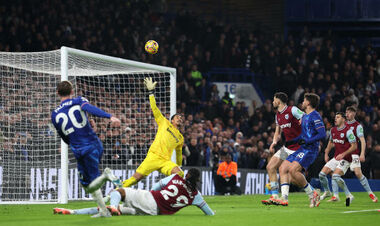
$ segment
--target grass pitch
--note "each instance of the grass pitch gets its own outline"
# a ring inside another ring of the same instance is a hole
[[[211,208],[217,212],[215,216],[204,216],[200,209],[196,207],[188,207],[183,209],[176,214],[171,216],[124,216],[98,219],[94,219],[87,215],[53,215],[53,207],[60,207],[73,209],[91,207],[96,204],[93,202],[71,202],[66,205],[51,204],[37,205],[0,205],[0,225],[9,226],[13,225],[22,226],[45,226],[75,225],[82,226],[88,225],[95,226],[99,225],[148,226],[162,225],[165,226],[183,226],[187,225],[192,226],[204,225],[211,226],[239,226],[254,225],[267,226],[271,225],[292,226],[305,226],[310,225],[323,226],[334,225],[332,226],[349,225],[359,226],[372,225],[380,225],[380,212],[375,210],[380,208],[380,203],[373,203],[369,198],[367,194],[363,192],[353,193],[355,199],[351,206],[346,207],[344,199],[336,203],[330,203],[324,200],[318,208],[308,208],[309,203],[308,199],[304,193],[290,193],[289,207],[275,206],[265,206],[261,204],[261,200],[269,197],[265,195],[220,196],[208,197],[205,198]],[[344,193],[340,193],[340,197],[344,198]],[[347,211],[356,211],[358,212],[344,213]],[[380,192],[375,193],[380,198]]]

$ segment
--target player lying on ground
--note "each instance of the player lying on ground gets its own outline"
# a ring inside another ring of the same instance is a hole
[[[62,103],[52,112],[51,117],[52,122],[61,138],[63,139],[65,143],[69,144],[74,155],[77,161],[77,166],[80,176],[80,181],[86,192],[90,193],[97,203],[101,211],[92,217],[109,217],[111,216],[107,210],[100,190],[101,186],[108,180],[112,182],[117,186],[121,186],[120,180],[114,176],[109,168],[106,168],[102,174],[100,174],[99,165],[103,152],[103,147],[101,142],[92,128],[87,117],[86,112],[96,116],[110,119],[112,123],[116,123],[120,124],[120,120],[108,113],[90,104],[87,99],[80,97],[72,98],[74,91],[72,84],[68,81],[63,81],[58,84],[57,91]]]
[[[123,182],[123,187],[129,187],[135,184],[152,172],[156,170],[167,176],[174,174],[178,174],[183,178],[183,172],[179,167],[182,163],[182,148],[184,141],[183,136],[179,130],[183,122],[182,116],[178,114],[173,115],[170,121],[164,117],[156,105],[154,94],[154,90],[157,83],[152,81],[152,78],[145,78],[144,82],[146,87],[149,92],[149,98],[151,107],[155,120],[158,125],[158,128],[156,136],[152,144],[149,149],[147,156],[137,169],[133,176]],[[175,148],[176,152],[176,160],[177,164],[171,161],[171,156]]]
[[[348,198],[350,203],[353,201],[354,197],[350,192],[347,187],[344,181],[341,177],[345,174],[350,166],[352,160],[351,153],[355,151],[357,147],[357,143],[354,135],[351,129],[346,125],[346,121],[345,116],[343,112],[337,112],[335,116],[335,126],[331,129],[329,142],[325,150],[325,159],[326,163],[325,165],[319,174],[319,178],[322,185],[325,191],[321,197],[321,201],[327,197],[331,196],[331,192],[328,183],[327,175],[332,173],[332,183],[333,197],[328,201],[339,201],[339,190],[338,185],[345,192],[347,200]],[[334,158],[329,161],[329,152],[334,146],[335,148]]]
[[[320,99],[318,95],[311,93],[305,93],[302,105],[303,110],[305,110],[305,114],[303,116],[301,126],[302,130],[301,135],[287,143],[288,145],[295,142],[301,145],[299,149],[288,157],[279,168],[285,173],[290,173],[292,182],[300,187],[303,187],[310,200],[310,207],[318,207],[320,203],[319,198],[320,198],[318,193],[307,181],[301,170],[305,170],[314,162],[318,155],[319,149],[320,141],[326,137],[325,127],[321,116],[316,110],[317,106],[319,105]]]
[[[170,215],[175,213],[181,209],[190,205],[194,205],[198,207],[207,215],[214,215],[214,213],[205,201],[200,193],[196,188],[196,185],[200,177],[200,173],[198,169],[192,168],[187,172],[185,179],[176,174],[167,177],[154,184],[151,191],[128,188],[122,188],[115,190],[110,193],[110,206],[107,207],[110,212],[114,215]],[[90,214],[95,214],[98,212],[98,208],[94,207],[95,208],[89,208],[73,210],[58,208],[54,208],[54,214],[71,214],[75,215]],[[119,204],[121,200],[123,204]]]
[[[274,94],[273,102],[273,106],[277,111],[275,118],[276,126],[275,133],[273,138],[273,142],[270,146],[270,152],[274,154],[274,147],[281,138],[281,132],[283,132],[286,141],[289,141],[297,137],[301,134],[301,126],[299,121],[302,117],[304,113],[301,110],[294,106],[287,106],[288,96],[282,92],[278,92]],[[295,143],[290,145],[281,147],[272,157],[269,162],[267,166],[267,170],[270,182],[271,197],[268,199],[260,201],[266,205],[271,205],[271,204],[287,206],[288,205],[289,185],[289,175],[281,171],[279,172],[280,176],[281,186],[281,193],[282,197],[279,200],[278,194],[279,184],[278,186],[277,170],[286,158],[293,153],[299,148],[299,144]]]
[[[361,168],[361,163],[359,162],[365,162],[365,153],[366,143],[364,135],[364,131],[362,126],[359,122],[355,120],[356,112],[357,111],[355,107],[351,106],[346,108],[347,126],[351,127],[350,128],[353,132],[355,136],[357,141],[360,141],[360,146],[361,148],[359,153],[359,145],[358,147],[352,154],[352,161],[350,167],[351,171],[353,171],[363,187],[367,192],[369,196],[372,200],[374,202],[378,202],[378,199],[372,191],[369,184],[367,179],[363,174]],[[360,152],[360,157],[359,155]]]

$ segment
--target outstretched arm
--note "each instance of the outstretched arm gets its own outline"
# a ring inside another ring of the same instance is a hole
[[[195,197],[193,202],[192,205],[196,205],[198,207],[207,215],[215,215],[215,214],[212,209],[211,209],[205,201],[200,193],[198,191],[198,193]]]
[[[162,124],[161,123],[165,118],[162,114],[158,108],[156,104],[156,100],[155,99],[154,94],[150,94],[149,96],[150,104],[153,114],[154,118],[158,125]]]
[[[93,115],[104,118],[110,118],[111,122],[114,123],[120,123],[120,119],[119,119],[104,111],[103,110],[96,107],[92,105],[87,102],[86,102],[82,104],[81,109],[92,114]]]
[[[162,187],[163,189],[176,174],[172,174],[174,175],[171,175],[162,179],[157,183],[156,183],[153,185],[151,190],[157,191],[162,190]]]
[[[85,102],[81,104],[81,108],[82,110],[87,112],[98,117],[107,118],[111,118],[111,114],[108,113],[92,105],[88,102]]]
[[[144,83],[149,93],[149,98],[152,111],[155,119],[159,126],[163,119],[164,121],[164,117],[158,108],[156,104],[156,101],[154,95],[154,90],[157,83],[158,82],[153,82],[152,78],[150,77],[148,77],[144,79]]]

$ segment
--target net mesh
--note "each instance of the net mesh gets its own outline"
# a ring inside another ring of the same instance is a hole
[[[60,193],[60,140],[51,122],[50,114],[59,105],[60,101],[56,93],[56,86],[61,80],[61,57],[60,50],[46,52],[34,53],[0,53],[0,84],[1,90],[0,97],[0,202],[15,201],[57,201]],[[155,94],[158,107],[165,116],[169,118],[170,108],[170,72],[157,72],[119,63],[113,63],[80,55],[68,54],[68,68],[69,80],[73,83],[77,96],[82,96],[88,99],[90,103],[120,118],[122,123],[120,127],[115,127],[110,124],[110,120],[95,117],[88,115],[89,120],[95,131],[103,143],[104,151],[100,169],[109,167],[122,179],[128,178],[142,161],[145,157],[150,144],[154,139],[156,127],[142,79],[148,76],[159,83]],[[75,159],[69,149],[69,165],[68,192],[69,200],[85,198],[86,194],[79,184]],[[107,183],[105,193],[111,189],[111,185]],[[139,187],[150,186],[143,183]]]

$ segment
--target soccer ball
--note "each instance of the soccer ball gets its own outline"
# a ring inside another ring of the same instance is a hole
[[[151,54],[156,54],[158,51],[159,46],[157,42],[153,40],[150,40],[146,42],[145,47],[145,51]]]

